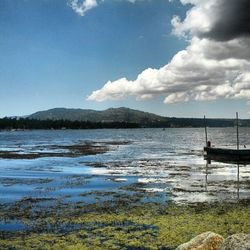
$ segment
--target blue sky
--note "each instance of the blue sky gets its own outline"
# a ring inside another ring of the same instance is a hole
[[[128,80],[135,81],[138,75],[147,68],[159,69],[170,62],[173,57],[180,51],[186,49],[191,43],[189,39],[173,34],[173,16],[178,16],[184,21],[188,11],[194,7],[189,4],[185,5],[177,0],[170,2],[166,0],[139,0],[132,3],[126,0],[109,0],[97,2],[97,6],[80,15],[70,5],[70,1],[65,0],[0,0],[0,117],[16,115],[26,115],[38,111],[57,107],[103,109],[124,106],[168,116],[185,117],[200,117],[204,114],[213,117],[233,117],[235,111],[239,111],[242,117],[248,117],[248,108],[245,97],[236,99],[222,95],[216,98],[184,98],[179,89],[174,94],[164,89],[162,94],[158,92],[149,99],[143,97],[154,92],[154,86],[146,88],[145,93],[131,92],[125,95],[121,88],[114,99],[112,95],[116,80],[124,77]],[[112,89],[104,90],[104,86],[110,80]],[[95,90],[99,90],[98,95],[92,95]],[[163,103],[165,96],[170,96],[167,101]],[[80,8],[82,3],[76,1]],[[99,99],[104,96],[104,101]],[[88,95],[92,97],[87,100]],[[122,98],[118,98],[122,94]]]

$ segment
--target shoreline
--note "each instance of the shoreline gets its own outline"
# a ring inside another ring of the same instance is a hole
[[[186,205],[179,205],[172,203],[161,204],[157,203],[135,203],[121,197],[115,201],[103,202],[92,204],[80,204],[82,203],[68,204],[59,203],[54,207],[46,208],[37,205],[35,200],[26,200],[22,205],[17,203],[12,209],[1,206],[0,209],[1,220],[6,222],[17,221],[24,226],[26,230],[4,232],[0,230],[0,249],[38,249],[42,246],[47,249],[157,249],[175,249],[177,246],[206,231],[212,231],[225,237],[237,233],[250,234],[250,205],[249,201],[242,201],[238,203],[198,203]],[[16,209],[19,207],[23,208],[20,210]]]

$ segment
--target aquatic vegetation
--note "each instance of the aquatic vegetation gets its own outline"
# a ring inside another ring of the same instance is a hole
[[[50,178],[0,178],[0,184],[2,184],[4,186],[21,185],[26,185],[43,184],[48,183],[54,180]]]
[[[120,145],[125,145],[131,143],[128,141],[81,141],[77,144],[69,145],[51,145],[35,146],[27,151],[23,151],[18,144],[14,150],[0,150],[0,158],[7,159],[35,159],[45,157],[77,157],[81,156],[90,155],[102,154],[115,149]]]
[[[75,187],[84,185],[88,184],[89,180],[89,178],[85,176],[79,175],[76,175],[72,176],[67,176],[65,177],[66,181],[67,182],[63,183],[63,187],[65,188],[66,187]]]
[[[91,249],[174,249],[176,246],[205,231],[213,231],[220,234],[225,237],[238,232],[250,233],[250,206],[249,202],[235,203],[227,204],[223,203],[203,204],[196,204],[187,206],[183,206],[172,204],[166,205],[153,203],[149,203],[137,205],[132,205],[132,203],[122,206],[113,202],[106,202],[95,204],[76,204],[75,206],[62,204],[50,209],[44,213],[37,214],[26,219],[25,213],[19,217],[30,229],[24,232],[14,232],[6,238],[6,234],[0,233],[1,238],[0,243],[0,249]],[[8,210],[4,216],[15,215],[15,211]],[[31,213],[31,210],[27,210],[26,213]]]

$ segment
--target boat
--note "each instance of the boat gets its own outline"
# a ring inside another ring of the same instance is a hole
[[[234,149],[219,148],[205,147],[204,146],[204,151],[208,154],[226,155],[242,156],[249,156],[250,158],[250,149],[240,149],[242,150]]]
[[[204,155],[205,159],[227,161],[229,162],[234,161],[250,161],[250,149],[236,149],[218,148],[208,147],[204,147]]]
[[[237,138],[237,144],[236,149],[228,148],[221,148],[211,147],[211,143],[207,138],[207,130],[205,117],[204,115],[205,135],[206,141],[206,145],[204,148],[204,158],[210,160],[218,160],[230,162],[237,161],[235,162],[244,161],[250,161],[250,149],[240,149],[239,146],[239,140],[238,121],[238,112],[236,112],[236,118]]]

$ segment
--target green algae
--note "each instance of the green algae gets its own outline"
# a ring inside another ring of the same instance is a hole
[[[0,184],[7,187],[15,185],[28,185],[41,184],[45,184],[53,181],[53,179],[49,178],[0,178]]]
[[[103,202],[105,203],[91,204],[59,205],[45,212],[32,217],[18,216],[28,225],[32,225],[32,229],[25,232],[16,232],[6,238],[0,232],[0,249],[173,249],[180,244],[205,231],[213,231],[220,234],[225,237],[235,233],[250,233],[250,206],[249,202],[235,203],[230,203],[196,204],[187,206],[171,204],[166,205],[153,203],[149,203],[136,205],[131,203],[120,206],[111,202]],[[7,218],[13,211],[8,210],[10,214],[4,214]],[[11,217],[15,216],[15,212]]]
[[[35,159],[45,157],[77,157],[81,156],[90,155],[103,154],[111,150],[113,150],[120,145],[125,145],[131,143],[127,141],[117,141],[119,142],[111,141],[79,141],[79,144],[69,145],[50,145],[36,146],[30,149],[29,152],[22,152],[18,145],[13,151],[7,150],[0,150],[0,159]]]

